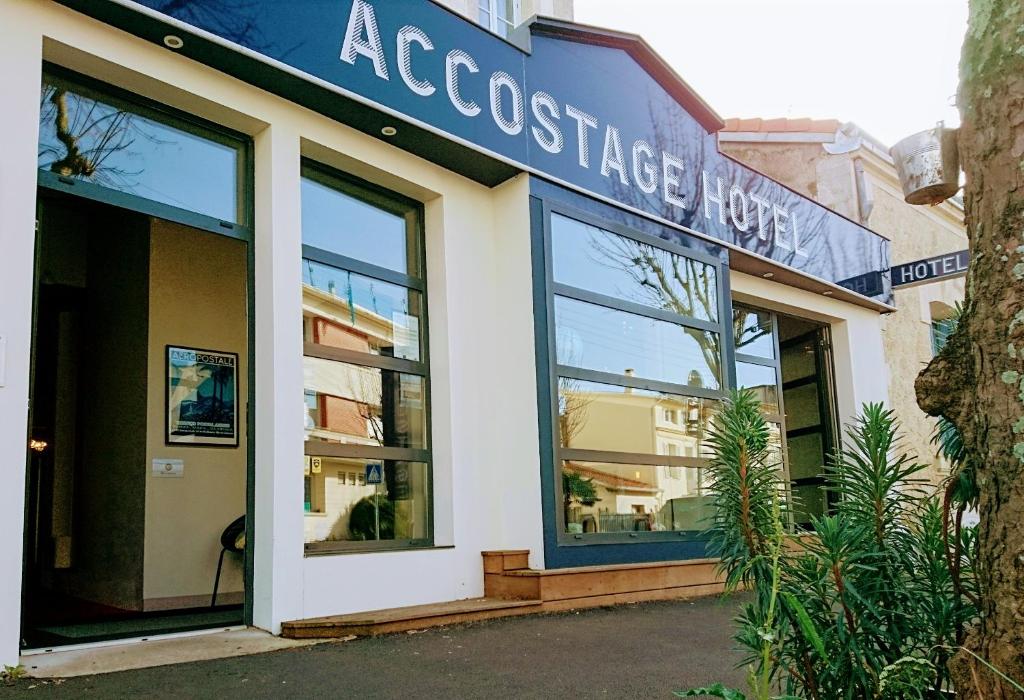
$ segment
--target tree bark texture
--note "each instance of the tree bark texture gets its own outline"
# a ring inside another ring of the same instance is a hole
[[[970,18],[961,57],[958,102],[962,120],[959,137],[960,160],[966,174],[965,199],[967,233],[972,247],[964,313],[946,348],[920,373],[916,385],[918,403],[929,415],[948,417],[961,431],[969,457],[976,466],[980,491],[978,573],[981,592],[981,617],[964,645],[1007,676],[1024,686],[1024,3],[1019,0],[970,0]],[[961,651],[950,662],[959,697],[982,700],[1023,699],[1024,695],[971,655]]]

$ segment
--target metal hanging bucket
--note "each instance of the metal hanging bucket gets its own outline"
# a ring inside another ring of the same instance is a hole
[[[906,202],[913,205],[937,204],[954,195],[959,189],[959,162],[957,142],[957,130],[945,128],[941,122],[935,128],[917,133],[901,140],[890,149],[890,154],[894,160]]]

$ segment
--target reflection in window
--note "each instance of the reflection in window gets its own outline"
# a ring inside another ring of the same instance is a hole
[[[555,297],[557,362],[561,364],[616,374],[627,374],[686,386],[716,389],[720,387],[720,355],[719,334],[562,297]]]
[[[560,283],[701,320],[718,321],[717,274],[714,266],[553,213],[551,222],[554,281]]]
[[[307,259],[303,261],[303,297],[304,315],[311,320],[306,325],[306,342],[417,361],[421,354],[421,321],[422,295],[414,290]]]
[[[429,404],[425,336],[425,297],[416,276],[421,274],[419,208],[306,165],[303,170],[303,229],[302,292],[304,344],[305,454],[310,467],[307,473],[305,539],[308,551],[331,551],[341,542],[388,542],[422,546],[430,541],[430,463],[427,425]]]
[[[170,125],[148,110],[127,104],[51,75],[45,75],[41,92],[38,167],[62,177],[75,178],[157,202],[233,223],[240,223],[239,173],[242,161],[240,146],[225,137],[202,136]]]
[[[478,19],[480,24],[499,35],[507,38],[518,23],[520,12],[520,0],[478,0]]]
[[[328,183],[317,172],[306,169],[301,184],[302,244],[411,276],[419,276],[418,263],[419,248],[416,227],[409,224],[415,221],[415,209],[408,205],[396,205],[385,200],[374,192],[354,187],[351,192],[342,191]]]
[[[735,305],[733,311],[734,335],[737,353],[745,354],[765,358],[775,358],[775,339],[771,312],[753,309]]]
[[[306,476],[307,514],[305,521],[305,542],[310,543],[369,541],[417,541],[429,538],[429,472],[425,463],[346,458],[322,457],[320,467]]]
[[[701,470],[699,468],[564,461],[561,470],[565,533],[571,534],[643,532],[652,531],[699,531],[707,526],[706,520],[713,512],[710,496],[704,493]]]
[[[312,392],[314,408],[307,407],[306,416],[307,440],[348,444],[405,447],[426,449],[424,397],[425,383],[424,377],[306,356],[304,360],[304,385],[308,396]]]
[[[737,387],[753,390],[761,403],[763,412],[767,414],[779,414],[779,406],[777,376],[776,369],[772,366],[741,362],[736,362]]]
[[[684,396],[620,386],[589,382],[563,377],[559,381],[558,409],[560,446],[566,448],[691,457],[708,457],[705,441],[713,415],[718,411],[718,400]]]

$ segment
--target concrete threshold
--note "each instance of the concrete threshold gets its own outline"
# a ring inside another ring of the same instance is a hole
[[[134,639],[118,640],[99,644],[26,652],[19,660],[29,675],[39,678],[63,678],[110,673],[128,670],[261,653],[315,644],[324,640],[297,640],[285,639],[255,628],[225,629]]]

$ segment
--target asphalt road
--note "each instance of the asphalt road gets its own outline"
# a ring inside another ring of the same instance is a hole
[[[0,700],[19,698],[215,698],[219,700],[278,698],[671,698],[672,691],[719,681],[741,688],[743,673],[733,668],[739,657],[730,638],[738,599],[707,598],[694,601],[667,601],[473,623],[424,631],[310,646],[255,655],[54,681],[27,678],[0,690]]]

